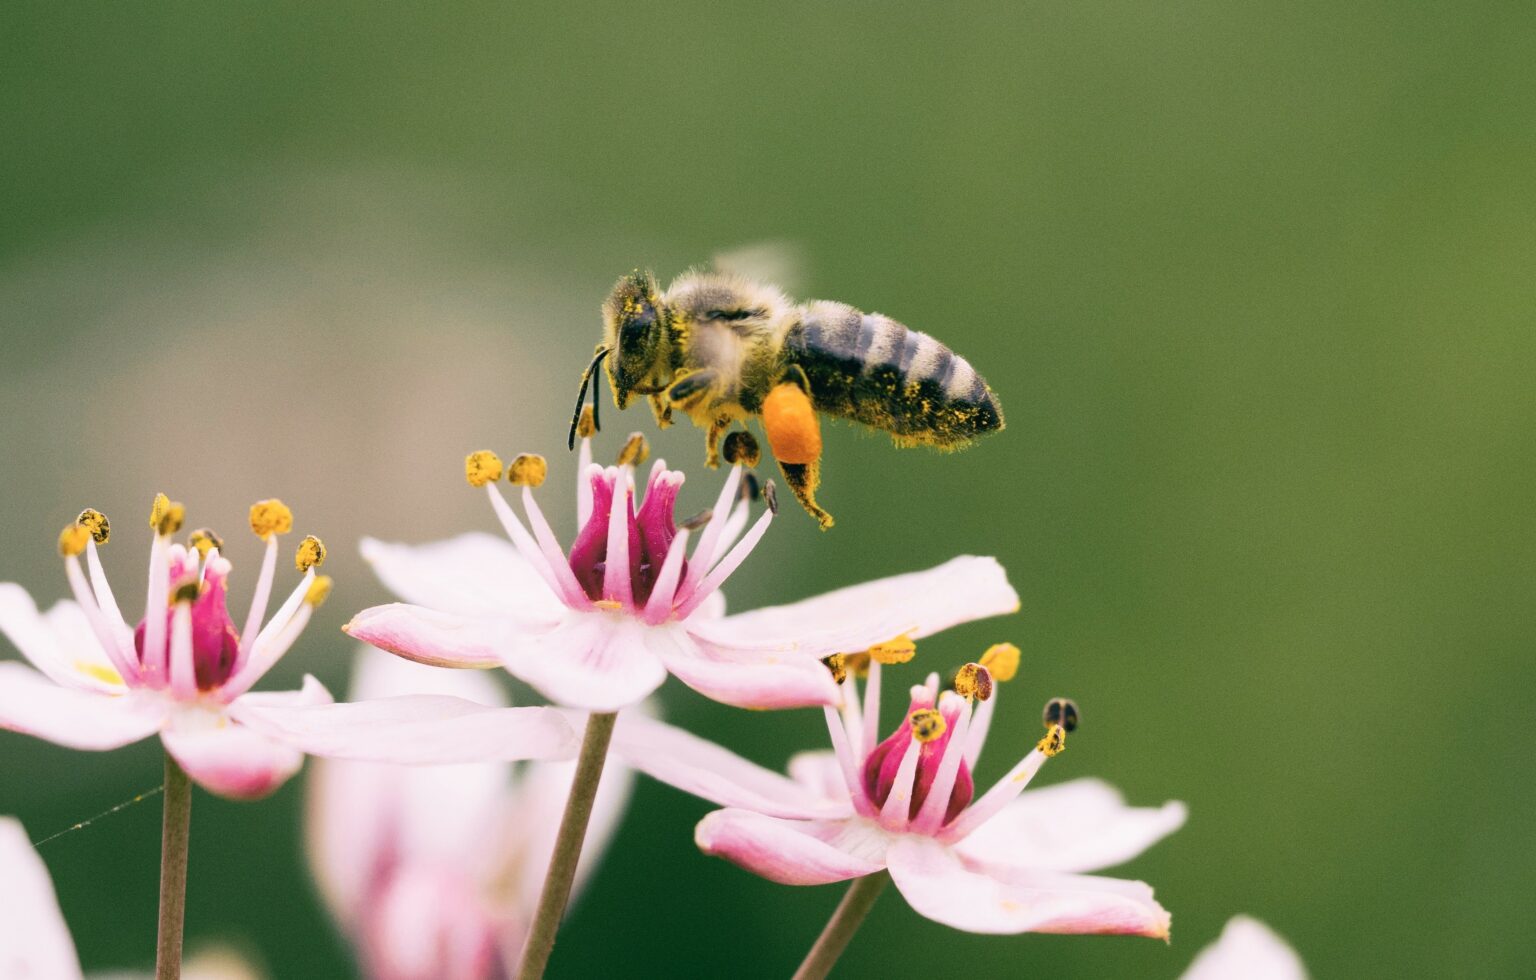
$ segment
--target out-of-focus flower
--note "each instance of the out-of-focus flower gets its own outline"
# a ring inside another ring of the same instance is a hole
[[[534,911],[574,769],[571,763],[532,763],[516,772],[504,763],[412,768],[366,763],[317,761],[310,778],[307,827],[310,861],[326,903],[355,948],[367,975],[378,980],[480,980],[510,974]],[[480,672],[432,670],[364,647],[359,655],[351,695],[355,699],[385,698],[408,690],[450,695],[495,707],[506,701],[491,677]],[[597,792],[576,885],[599,858],[628,800],[633,774],[623,766],[608,766]]]
[[[366,609],[345,628],[352,636],[410,659],[438,666],[480,668],[503,666],[557,704],[608,713],[643,700],[671,673],[698,692],[723,703],[757,709],[836,704],[840,693],[819,658],[844,650],[861,650],[890,639],[920,637],[958,623],[1017,610],[1018,598],[993,558],[961,557],[928,571],[889,578],[782,607],[725,617],[718,588],[756,546],[774,516],[772,485],[765,491],[769,507],[748,529],[750,494],[737,491],[756,482],[743,469],[758,456],[748,437],[728,442],[726,459],[734,464],[709,517],[675,524],[673,509],[684,475],[656,461],[639,501],[633,468],[645,457],[643,438],[632,436],[615,468],[591,465],[590,428],[583,431],[577,498],[580,531],[566,555],[534,499],[547,469],[543,457],[521,455],[505,468],[513,485],[521,486],[528,526],[516,515],[497,485],[504,466],[495,453],[478,452],[467,458],[468,482],[485,490],[512,543],[477,533],[418,547],[364,540],[363,552],[387,586],[409,602]],[[688,555],[687,542],[696,530],[698,543]]]
[[[10,817],[0,817],[0,978],[7,980],[78,980],[82,975],[75,947],[61,910],[48,871],[30,842],[20,822]],[[259,974],[233,954],[220,951],[206,951],[188,960],[182,972],[183,980],[257,980]],[[94,980],[139,980],[149,974],[122,972],[107,974],[93,974]]]
[[[887,870],[913,909],[936,922],[976,933],[1112,933],[1167,937],[1170,918],[1144,883],[1083,874],[1126,861],[1183,824],[1186,808],[1175,801],[1158,808],[1128,808],[1117,791],[1098,780],[1081,779],[1020,795],[1045,760],[1061,751],[1076,720],[1076,708],[1058,700],[1047,706],[1047,736],[990,790],[975,799],[970,773],[982,749],[998,677],[1012,677],[1018,649],[1002,644],[957,674],[955,691],[939,692],[938,675],[911,689],[911,703],[899,729],[883,741],[878,739],[880,663],[870,663],[866,702],[860,707],[853,671],[847,671],[842,711],[825,711],[834,751],[803,753],[791,759],[788,779],[690,734],[649,718],[621,717],[612,743],[614,754],[656,778],[728,808],[707,814],[695,831],[700,848],[781,884],[814,885],[857,878]]]
[[[1306,980],[1307,972],[1299,956],[1285,941],[1264,923],[1247,916],[1237,916],[1229,920],[1218,940],[1201,951],[1183,976],[1182,980]]]
[[[220,795],[249,799],[269,794],[299,769],[305,753],[419,764],[491,759],[570,757],[576,740],[563,718],[545,709],[492,710],[459,699],[413,696],[361,704],[334,704],[326,689],[310,676],[298,692],[248,693],[287,650],[330,590],[330,578],[316,574],[326,555],[319,538],[305,537],[294,558],[301,580],[270,620],[265,618],[277,561],[277,536],[292,529],[292,513],[276,499],[251,508],[251,528],[267,545],[245,629],[237,631],[225,603],[231,563],[220,554],[222,541],[209,530],[193,531],[186,546],[171,542],[182,523],[183,507],[160,494],[154,503],[146,614],[135,628],[127,625],[97,555],[112,533],[104,515],[88,509],[59,538],[74,601],[61,601],[43,615],[20,585],[0,582],[0,627],[36,670],[15,662],[0,663],[0,726],[76,749],[109,750],[159,733],[167,750],[195,782]]]

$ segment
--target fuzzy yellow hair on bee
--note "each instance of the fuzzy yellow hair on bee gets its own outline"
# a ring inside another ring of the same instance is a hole
[[[965,359],[934,338],[884,316],[832,301],[795,302],[773,285],[736,274],[694,270],[679,276],[663,291],[652,273],[637,271],[620,278],[602,306],[604,337],[582,379],[571,430],[572,445],[591,381],[605,365],[616,406],[622,411],[636,395],[645,397],[660,427],[668,427],[679,412],[706,431],[706,465],[718,466],[721,440],[734,424],[757,417],[789,488],[825,530],[834,520],[816,501],[821,455],[820,414],[847,419],[890,434],[897,445],[960,449],[1005,426],[1002,410],[990,387]]]

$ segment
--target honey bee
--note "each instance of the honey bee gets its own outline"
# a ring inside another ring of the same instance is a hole
[[[847,419],[889,433],[897,445],[957,450],[1004,426],[1003,413],[994,392],[966,360],[935,339],[885,316],[833,301],[794,302],[774,285],[731,273],[693,270],[678,277],[663,291],[651,273],[638,271],[620,278],[603,305],[604,338],[583,376],[571,428],[572,445],[590,382],[605,362],[616,406],[623,410],[634,396],[645,396],[660,427],[670,426],[675,412],[684,414],[706,432],[706,465],[719,466],[721,440],[736,422],[757,416],[789,489],[825,530],[834,520],[815,500],[820,478],[821,441],[818,414]]]

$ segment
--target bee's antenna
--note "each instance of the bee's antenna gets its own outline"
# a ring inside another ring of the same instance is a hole
[[[609,347],[601,346],[597,351],[589,366],[583,373],[568,436],[568,449],[574,450],[577,432],[589,386],[601,363],[609,352]],[[598,429],[598,391],[600,384],[593,388],[593,422],[594,430]]]

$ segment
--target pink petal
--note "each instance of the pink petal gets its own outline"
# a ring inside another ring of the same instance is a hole
[[[275,741],[225,716],[217,716],[198,708],[175,712],[170,725],[161,736],[167,750],[194,781],[210,792],[232,799],[245,800],[259,799],[275,791],[301,768],[304,756],[301,751]]]
[[[524,635],[503,657],[508,670],[554,703],[587,711],[611,712],[639,703],[663,683],[668,672],[662,662],[646,645],[646,627],[633,619],[615,612],[576,613],[553,631],[540,635]]]
[[[886,854],[893,880],[913,909],[929,919],[968,932],[1002,934],[1033,932],[1072,934],[1130,934],[1167,938],[1171,916],[1153,900],[1152,890],[1143,883],[1082,875],[1003,869],[962,859],[955,850],[931,838],[905,834],[892,842]]]
[[[343,629],[348,635],[379,648],[417,662],[439,667],[487,669],[501,665],[500,651],[509,643],[507,619],[473,617],[416,606],[396,603],[369,608],[358,613]]]
[[[364,538],[360,550],[385,586],[406,602],[468,617],[511,615],[542,620],[558,615],[563,607],[543,578],[506,538],[482,533],[469,533],[449,539],[420,545],[399,544]]]
[[[46,615],[40,614],[29,594],[15,583],[0,583],[0,630],[32,665],[57,683],[70,688],[97,691],[120,692],[126,689],[122,683],[112,681],[118,674],[103,650],[83,610],[73,601],[63,600],[55,604]]]
[[[249,703],[247,695],[230,704],[229,712],[236,720],[271,739],[305,753],[334,758],[411,765],[434,765],[503,760],[571,758],[577,752],[578,740],[558,711],[546,708],[491,708],[458,698],[439,695],[405,695],[362,702],[291,707]]]
[[[163,701],[134,692],[118,695],[62,687],[36,671],[17,662],[0,662],[0,727],[30,735],[73,749],[97,751],[114,749],[146,738],[160,727],[166,714]]]
[[[848,799],[829,796],[749,761],[724,748],[681,729],[630,711],[620,715],[612,743],[612,753],[642,772],[683,791],[724,806],[744,808],[775,816],[794,818],[841,818],[853,813]]]
[[[1299,956],[1282,938],[1262,922],[1246,916],[1237,916],[1229,920],[1218,941],[1200,951],[1181,980],[1229,980],[1236,977],[1245,980],[1306,980],[1307,972]]]
[[[1118,790],[1098,779],[1084,778],[1040,789],[1030,789],[955,846],[964,855],[991,862],[1024,868],[1069,872],[1091,872],[1126,862],[1179,828],[1187,818],[1184,804],[1172,801],[1160,807],[1128,807]]]
[[[82,976],[78,958],[46,867],[32,846],[21,824],[13,818],[0,818],[0,914],[0,977],[45,980],[73,980]]]
[[[827,750],[813,750],[798,753],[789,759],[788,772],[791,779],[819,797],[831,800],[842,801],[849,799],[849,788],[837,753]]]
[[[817,659],[797,653],[732,651],[698,643],[681,630],[655,633],[651,645],[672,673],[690,687],[713,700],[739,707],[767,710],[838,704],[842,696],[829,670]]]
[[[386,879],[368,909],[358,941],[366,974],[376,980],[484,980],[503,975],[498,971],[497,920],[477,893],[475,883],[444,869],[417,866],[401,868]]]
[[[695,842],[707,854],[722,857],[745,869],[777,883],[795,885],[816,885],[848,880],[881,871],[883,864],[877,854],[883,842],[877,831],[851,827],[852,821],[809,821],[781,819],[742,809],[724,809],[707,814],[696,827]],[[857,847],[874,856],[861,856],[846,848]]]
[[[917,639],[961,623],[1017,611],[1020,601],[995,558],[962,556],[929,570],[890,577],[845,588],[795,603],[737,614],[712,623],[689,623],[692,632],[721,646],[747,648],[776,647],[818,657],[837,652],[861,650],[905,633]]]

